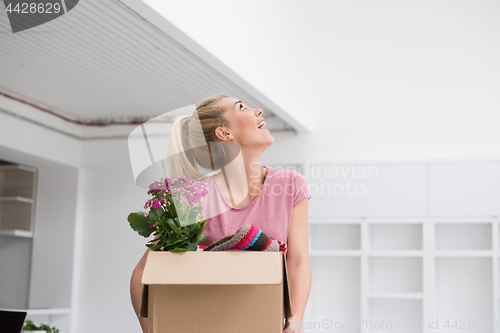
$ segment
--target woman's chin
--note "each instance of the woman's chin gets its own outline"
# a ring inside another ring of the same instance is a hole
[[[264,128],[260,130],[262,131],[266,131],[268,135],[272,137],[272,136],[269,129],[265,128]]]

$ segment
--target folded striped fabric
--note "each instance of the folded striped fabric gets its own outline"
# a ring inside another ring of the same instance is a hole
[[[240,250],[247,251],[282,252],[287,253],[287,244],[268,236],[257,226],[252,224],[245,224],[234,234],[223,237],[215,241],[206,247],[202,246],[198,247],[204,251],[236,251]]]

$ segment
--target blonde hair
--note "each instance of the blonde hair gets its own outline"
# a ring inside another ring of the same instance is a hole
[[[222,99],[229,96],[219,94],[210,97],[202,101],[190,117],[186,115],[175,118],[169,138],[168,151],[171,178],[188,177],[192,180],[199,180],[206,177],[205,173],[200,172],[200,167],[214,171],[221,169],[226,163],[228,156],[227,150],[215,134],[215,128],[222,126],[228,126],[228,121],[224,118],[225,108],[218,102]]]

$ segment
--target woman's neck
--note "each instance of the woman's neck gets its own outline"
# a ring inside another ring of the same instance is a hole
[[[229,204],[234,207],[243,206],[243,207],[251,203],[261,191],[267,172],[266,168],[259,166],[259,156],[252,156],[241,151],[240,152],[237,157],[222,169],[221,172],[214,176],[215,179],[220,189]]]

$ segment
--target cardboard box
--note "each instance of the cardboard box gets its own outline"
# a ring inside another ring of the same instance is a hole
[[[293,316],[290,298],[285,255],[281,252],[225,251],[151,252],[148,256],[142,279],[143,287],[141,306],[141,317],[148,317],[148,333],[223,333],[227,332],[250,333],[283,333],[284,319]]]

